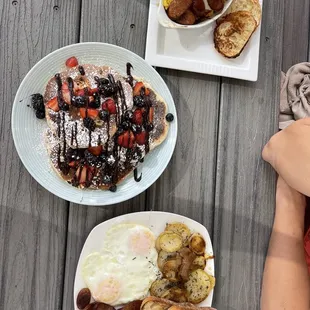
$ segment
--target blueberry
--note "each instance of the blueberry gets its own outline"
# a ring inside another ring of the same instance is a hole
[[[105,175],[102,180],[104,184],[111,184],[112,181],[112,177],[108,175]]]
[[[124,130],[128,130],[130,128],[130,124],[129,123],[125,121],[126,122],[121,123],[123,124],[121,125]]]
[[[166,115],[166,119],[168,122],[172,122],[174,119],[174,115],[171,113],[169,113]]]
[[[94,99],[94,101],[90,102],[89,103],[89,107],[92,108],[96,109],[100,107],[100,98],[99,96],[95,96]]]
[[[134,105],[141,108],[142,106],[143,108],[145,104],[144,102],[144,98],[141,96],[135,96],[133,99],[133,101]]]
[[[72,105],[78,108],[83,107],[85,106],[86,102],[86,97],[80,96],[73,96],[72,99]]]
[[[133,124],[132,127],[131,126],[133,132],[136,133],[140,133],[142,131],[142,127],[139,125],[137,125]]]
[[[108,189],[112,192],[116,192],[117,190],[117,186],[115,185],[113,185]]]
[[[148,131],[152,131],[154,128],[153,124],[151,123],[149,123],[145,125],[145,129]]]
[[[99,113],[99,118],[104,121],[107,121],[109,117],[109,112],[106,110],[101,110]]]
[[[39,110],[43,111],[45,109],[43,100],[43,96],[41,94],[37,93],[35,95],[34,93],[31,97],[32,106],[35,110]]]
[[[107,157],[105,153],[103,153],[99,155],[99,160],[103,163],[105,163],[107,159]]]
[[[124,115],[124,119],[128,121],[131,121],[133,118],[133,112],[129,110],[127,110]]]
[[[35,113],[37,118],[40,119],[44,119],[45,117],[45,110],[41,111],[43,110],[36,110],[36,112]]]

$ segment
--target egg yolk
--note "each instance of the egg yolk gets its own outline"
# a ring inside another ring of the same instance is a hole
[[[96,291],[92,292],[93,296],[96,301],[105,302],[103,303],[111,304],[113,303],[119,298],[120,294],[120,283],[115,278],[111,277],[109,277],[98,284]]]
[[[153,237],[149,232],[144,231],[140,231],[132,234],[129,239],[129,245],[132,251],[137,254],[140,255],[144,255],[148,254],[154,242]]]

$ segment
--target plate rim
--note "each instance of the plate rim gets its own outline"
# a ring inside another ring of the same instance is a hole
[[[91,235],[98,227],[103,225],[107,225],[112,222],[116,222],[124,217],[131,216],[140,215],[144,214],[145,215],[151,214],[156,216],[157,214],[175,217],[179,218],[180,221],[185,220],[193,222],[193,224],[197,225],[206,231],[208,237],[210,241],[210,245],[212,250],[212,255],[214,255],[214,251],[213,244],[211,237],[208,230],[204,225],[197,221],[193,219],[181,214],[162,211],[155,211],[152,210],[148,211],[143,211],[123,214],[106,220],[94,226],[88,234],[84,242],[82,249],[81,249],[75,270],[73,288],[73,296],[74,309],[77,309],[75,300],[75,296],[77,276],[78,266],[80,265],[81,257],[83,251],[88,240]],[[214,277],[216,277],[215,260],[213,259],[211,263]],[[211,292],[211,306],[213,302],[214,292],[214,287]]]
[[[204,63],[198,60],[197,61],[193,58],[181,58],[157,53],[158,39],[158,31],[159,27],[162,27],[157,20],[157,9],[154,0],[150,0],[147,33],[147,37],[145,51],[145,59],[150,65],[155,66],[172,69],[218,76],[233,78],[242,80],[246,80],[254,82],[258,80],[258,74],[260,55],[261,27],[262,22],[259,25],[254,34],[258,36],[257,48],[251,50],[251,58],[249,68],[232,68],[226,65],[217,62],[211,63]],[[259,2],[263,9],[263,0],[259,0]],[[212,27],[212,23],[204,27]],[[184,31],[190,32],[192,30],[189,29]]]
[[[47,54],[32,66],[23,79],[19,86],[14,98],[10,121],[11,121],[11,131],[15,148],[20,159],[27,171],[35,181],[52,194],[64,200],[81,205],[94,206],[110,206],[127,201],[139,195],[145,191],[156,182],[163,173],[169,164],[174,153],[178,134],[178,117],[175,103],[170,90],[168,86],[159,73],[147,61],[137,54],[125,48],[113,44],[102,42],[82,42],[78,43],[70,44],[59,48]],[[17,100],[20,96],[20,93],[29,76],[38,66],[45,61],[47,57],[51,57],[55,54],[67,49],[74,48],[74,46],[80,46],[83,45],[88,46],[95,45],[108,46],[119,50],[125,53],[128,53],[140,60],[154,72],[162,83],[164,84],[168,91],[169,98],[173,104],[175,112],[174,113],[175,134],[172,141],[173,143],[169,143],[169,147],[171,150],[167,164],[162,166],[157,177],[149,184],[140,188],[136,194],[124,200],[122,199],[118,199],[116,194],[114,201],[105,203],[106,202],[88,201],[82,194],[82,199],[77,195],[71,195],[69,200],[66,194],[56,192],[52,189],[48,189],[48,184],[45,184],[44,180],[40,180],[36,177],[34,175],[32,170],[23,157],[21,148],[18,146],[16,134],[18,133],[15,124],[14,118],[17,108]]]

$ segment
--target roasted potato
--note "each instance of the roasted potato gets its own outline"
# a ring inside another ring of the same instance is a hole
[[[189,241],[189,247],[194,253],[198,255],[202,255],[205,253],[205,249],[206,245],[205,241],[201,235],[197,233],[192,235]]]
[[[174,223],[168,224],[166,226],[165,231],[170,231],[178,234],[182,237],[183,245],[183,246],[187,246],[189,241],[190,235],[191,237],[191,232],[189,228],[185,224],[176,222],[178,223]]]
[[[192,4],[192,0],[173,0],[170,4],[168,8],[167,13],[170,19],[175,20],[176,20],[182,16],[190,7]]]
[[[203,256],[196,256],[196,257],[193,262],[191,266],[191,270],[200,269],[204,270],[206,266],[206,258]]]
[[[171,234],[174,232],[170,231],[165,231],[161,233],[157,238],[155,243],[155,247],[158,252],[162,250],[160,244],[160,239],[163,235],[167,234]]]
[[[164,279],[160,279],[153,282],[150,289],[150,294],[153,296],[162,298],[162,297],[168,289],[169,289],[174,286],[172,282],[167,279],[163,278]]]
[[[184,25],[193,25],[196,21],[196,17],[192,11],[191,10],[187,10],[178,20],[177,18],[177,23]]]
[[[167,305],[164,303],[157,302],[151,301],[149,301],[143,304],[142,305],[141,310],[165,310],[169,308],[169,305]]]
[[[163,266],[167,260],[169,260],[174,258],[178,255],[177,254],[176,252],[169,253],[165,251],[161,250],[158,255],[157,264],[160,270],[164,267]]]
[[[178,234],[169,232],[170,233],[165,232],[160,238],[159,243],[161,249],[167,252],[172,253],[170,252],[175,252],[181,249],[183,244],[182,239],[183,238],[179,235]]]
[[[215,11],[220,11],[224,8],[225,0],[208,0],[208,3],[211,9]]]
[[[205,299],[206,299],[215,284],[215,278],[207,274],[204,270],[198,269],[192,272],[191,272],[189,276],[189,280],[184,285],[186,289],[188,296],[188,301],[194,304],[197,304],[201,302]]]
[[[164,277],[172,281],[177,281],[178,275],[178,271],[182,261],[181,257],[176,257],[175,259],[167,260],[163,266],[162,271]]]
[[[180,303],[185,302],[187,302],[187,291],[178,287],[174,287],[168,290],[167,290],[163,296],[163,298],[176,302]]]

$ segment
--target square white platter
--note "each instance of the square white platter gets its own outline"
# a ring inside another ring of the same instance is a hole
[[[261,24],[256,30],[240,56],[235,59],[227,59],[217,52],[214,47],[213,37],[213,33],[216,23],[210,25],[199,29],[171,29],[165,28],[158,23],[157,14],[159,4],[159,0],[150,0],[149,16],[145,58],[148,63],[154,66],[208,74],[234,78],[252,81],[257,81],[258,76],[259,54],[260,42]],[[261,5],[263,0],[259,0]]]
[[[147,226],[153,232],[156,237],[165,230],[166,223],[180,222],[186,224],[192,232],[200,233],[206,242],[206,254],[213,256],[213,249],[209,233],[205,227],[199,223],[193,220],[183,216],[175,214],[163,212],[147,211],[149,212],[143,212],[127,214],[108,220],[98,225],[91,231],[86,240],[80,255],[75,275],[74,290],[74,300],[75,310],[77,310],[76,301],[77,296],[80,290],[86,286],[81,274],[82,265],[88,255],[93,252],[100,251],[103,247],[104,237],[109,229],[113,226],[123,223],[133,223]],[[207,307],[211,306],[213,297],[213,289],[207,298],[197,306],[203,307]],[[208,259],[205,270],[210,274],[214,276],[214,259]]]

